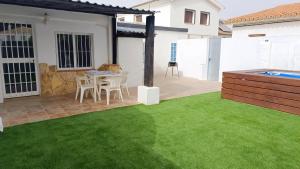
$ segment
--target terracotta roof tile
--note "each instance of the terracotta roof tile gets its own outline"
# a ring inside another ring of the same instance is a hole
[[[282,21],[300,20],[300,3],[292,3],[294,4],[290,4],[282,5],[272,8],[258,12],[245,15],[229,19],[224,22],[227,24],[239,25],[246,24],[251,24],[259,23],[263,24],[264,22],[267,23],[274,21]]]

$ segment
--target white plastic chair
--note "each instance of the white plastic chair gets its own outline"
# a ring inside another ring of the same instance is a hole
[[[110,94],[113,90],[114,91],[118,92],[119,96],[123,103],[123,98],[121,89],[121,85],[122,77],[111,77],[104,80],[109,83],[107,85],[103,85],[99,87],[99,92],[97,93],[101,93],[101,90],[105,90],[106,92],[107,105],[109,105],[110,101]]]
[[[127,93],[128,97],[130,95],[127,82],[128,76],[128,72],[122,72],[122,78],[121,85],[121,89],[125,89]]]
[[[97,92],[99,100],[101,100],[101,88],[102,86],[106,86],[109,85],[109,82],[104,79],[97,79],[97,83],[98,91]]]
[[[80,103],[82,103],[85,91],[88,90],[91,92],[92,92],[94,88],[93,84],[93,80],[89,78],[86,76],[77,76],[76,79],[76,84],[77,88],[76,89],[76,93],[75,100],[77,100],[77,99],[80,91]],[[93,94],[92,95],[94,98]]]

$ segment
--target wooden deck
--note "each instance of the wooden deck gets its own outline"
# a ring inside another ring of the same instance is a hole
[[[225,72],[223,73],[222,96],[223,98],[245,103],[251,104],[264,107],[286,112],[295,114],[300,115],[300,80],[298,79],[287,78],[279,77],[272,77],[258,74],[258,72],[263,72],[268,70],[251,70],[249,71],[245,71]]]

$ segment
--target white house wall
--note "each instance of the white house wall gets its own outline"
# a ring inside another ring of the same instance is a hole
[[[265,35],[269,37],[278,36],[285,36],[296,35],[300,35],[300,21],[296,21],[298,22],[289,22],[279,23],[260,25],[251,26],[241,27],[234,27],[233,30],[233,38],[237,38],[248,37],[249,34],[267,34]]]
[[[289,36],[282,38],[274,37],[268,38],[271,44],[269,50],[270,56],[269,63],[269,67],[275,69],[295,70],[300,71],[300,54],[299,56],[300,50],[300,35],[296,36]]]
[[[33,24],[34,36],[36,41],[36,45],[37,59],[38,63],[46,63],[50,65],[57,65],[57,58],[55,36],[55,32],[65,32],[84,33],[88,33],[93,35],[94,58],[94,64],[95,68],[99,67],[101,64],[108,63],[109,59],[109,46],[108,41],[109,17],[100,15],[95,15],[62,11],[51,10],[27,7],[22,7],[6,5],[0,5],[0,18],[4,21],[27,23]],[[43,22],[44,16],[43,18],[44,13],[48,13],[48,20],[46,24]]]
[[[138,85],[143,85],[144,73],[144,44],[143,39],[137,38],[119,38],[118,41],[118,62],[121,66],[123,70],[129,73],[128,76],[127,82],[129,87],[140,86]]]
[[[171,26],[170,19],[171,21],[171,5],[169,4],[165,4],[165,5],[155,8],[154,11],[158,11],[160,12],[156,13],[155,24],[160,26],[164,26],[168,27]]]
[[[174,0],[174,2],[172,2],[171,16],[171,26],[176,27],[182,27],[187,28],[189,29],[189,33],[191,36],[195,36],[195,38],[200,38],[196,36],[198,35],[204,36],[218,36],[219,18],[220,20],[219,14],[220,10],[212,4],[206,0],[187,0],[189,1],[181,0]],[[185,9],[191,9],[196,11],[196,23],[192,25],[193,24],[185,24],[184,21],[184,13]],[[201,11],[210,13],[210,24],[206,26],[207,25],[200,25],[200,13]]]
[[[124,18],[125,22],[132,23],[134,23],[134,15],[130,14],[118,14],[118,18]]]
[[[160,75],[164,74],[168,66],[168,63],[171,59],[171,43],[173,42],[177,42],[178,40],[187,39],[187,33],[185,32],[168,31],[156,30],[155,33],[154,54],[154,74],[156,75]],[[128,51],[130,53],[132,52],[127,49],[133,49],[136,47],[132,44],[137,43],[137,41],[131,41],[130,38],[118,38],[122,40],[117,42],[121,49],[126,46],[123,51],[119,51],[118,54],[119,55],[128,55]],[[144,49],[144,42],[139,40],[140,44],[136,46],[139,47],[141,43],[142,44]],[[124,46],[125,40],[128,40],[128,45]],[[131,51],[136,54],[133,55],[137,55],[135,51]],[[144,54],[140,57],[144,58]],[[123,58],[120,56],[120,60],[121,59]],[[143,31],[142,29],[139,31]],[[129,57],[131,56],[126,56]]]
[[[155,74],[159,75],[160,74],[164,74],[168,66],[168,63],[171,59],[171,43],[173,42],[177,42],[178,40],[187,39],[187,35],[185,32],[181,32],[161,31],[156,31],[155,41],[154,48],[154,66]]]
[[[177,43],[177,54],[179,69],[183,76],[197,79],[202,80],[207,80],[207,67],[208,61],[209,47],[209,43],[208,39],[204,38],[205,39],[197,39],[179,40]]]
[[[157,12],[155,15],[155,25],[160,26],[167,26],[167,27],[171,26],[171,3],[168,1],[170,0],[159,0],[161,1],[156,1],[152,2],[149,4],[142,5],[137,8],[140,9],[149,9]],[[146,23],[146,16],[143,16],[143,23]],[[130,22],[130,18],[129,20],[127,20],[125,21]]]
[[[111,57],[111,52],[108,51],[111,50],[111,43],[109,32],[111,19],[107,16],[63,11],[52,10],[35,8],[29,7],[13,6],[9,5],[0,5],[0,22],[12,22],[32,24],[33,28],[33,32],[35,44],[35,52],[37,59],[37,63],[45,63],[49,65],[57,65],[57,59],[55,35],[56,32],[68,32],[89,34],[93,34],[93,41],[94,67],[97,68],[101,65],[109,62]],[[44,22],[44,14],[47,13],[48,17],[46,24]],[[0,103],[3,102],[2,90],[0,93]],[[1,87],[3,83],[3,79],[1,85]],[[1,76],[0,80],[3,78]]]
[[[41,63],[47,63],[50,65],[56,65],[57,62],[55,35],[56,32],[64,32],[85,33],[89,33],[93,35],[94,59],[94,65],[96,69],[103,64],[108,62],[108,51],[107,36],[107,32],[106,28],[92,24],[73,23],[69,22],[61,21],[51,21],[47,24],[39,23],[35,24],[36,39],[37,45],[38,61]]]
[[[242,38],[222,39],[221,49],[220,74],[220,81],[222,81],[222,73],[225,71],[248,70],[249,69],[261,69],[263,68],[272,69],[295,70],[300,71],[300,36],[275,36],[277,37],[255,38]]]
[[[230,39],[224,38],[221,43],[221,47],[220,66],[220,74],[219,76],[221,82],[222,78],[222,73],[225,71],[245,70],[249,69],[253,69],[264,68],[265,65],[261,62],[262,58],[260,58],[264,55],[260,55],[259,46],[259,41],[256,39],[246,38]]]
[[[208,0],[160,0],[149,3],[144,4],[137,7],[139,9],[143,9],[157,11],[156,16],[155,22],[156,26],[166,26],[171,27],[188,28],[189,30],[188,34],[190,38],[200,38],[205,37],[218,36],[219,19],[220,19],[219,12],[220,14],[220,9],[213,4]],[[185,9],[191,9],[196,11],[196,23],[192,25],[193,24],[185,24],[184,19]],[[201,11],[210,13],[210,25],[200,25],[200,13]],[[134,15],[119,15],[119,17],[125,17],[125,22],[134,22]],[[146,21],[146,17],[144,14],[143,20],[144,25]]]

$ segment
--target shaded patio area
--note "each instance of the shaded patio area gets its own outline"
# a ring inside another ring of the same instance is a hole
[[[108,109],[132,105],[138,104],[137,99],[137,88],[130,88],[130,96],[124,95],[124,100],[123,104],[119,99],[114,100],[112,97],[111,104],[107,106],[106,104],[105,95],[100,102],[94,103],[91,96],[83,100],[85,101],[81,104],[73,99],[75,94],[60,96],[44,97],[38,96],[26,97],[10,99],[6,99],[4,103],[0,105],[0,115],[3,119],[4,123],[4,126],[12,126],[27,123],[35,122],[45,120],[58,118],[81,114],[98,111],[102,111]],[[169,99],[193,95],[217,91],[220,91],[221,85],[217,82],[201,81],[193,79],[187,78],[183,78],[178,79],[174,78],[169,78],[165,79],[160,76],[155,78],[155,85],[160,87],[160,92],[161,100]]]

